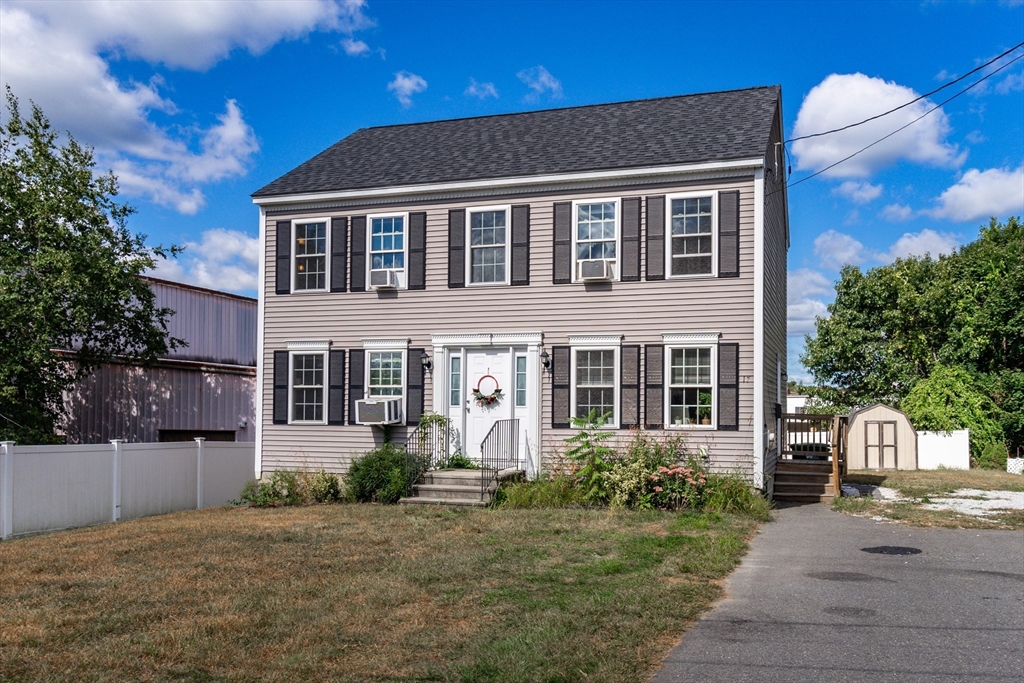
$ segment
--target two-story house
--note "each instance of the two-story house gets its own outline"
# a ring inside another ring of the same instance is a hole
[[[391,422],[392,439],[401,442],[426,410],[450,416],[467,455],[474,458],[495,420],[516,418],[521,464],[531,476],[548,468],[572,432],[570,419],[596,410],[623,439],[637,428],[684,434],[692,447],[706,446],[714,467],[742,471],[759,487],[773,470],[786,362],[786,275],[788,236],[781,89],[774,86],[721,92],[359,130],[256,192],[262,248],[258,372],[263,404],[256,442],[263,469],[322,466],[336,472],[381,441],[382,431],[366,422]]]

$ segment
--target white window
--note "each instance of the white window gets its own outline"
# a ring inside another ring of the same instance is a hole
[[[326,291],[327,287],[328,219],[317,219],[313,221],[293,221],[292,291]]]
[[[449,399],[449,405],[454,406],[461,406],[462,372],[462,356],[452,355],[450,359],[450,373],[449,386],[450,390]]]
[[[715,429],[717,417],[717,333],[664,334],[665,343],[666,383],[666,425],[673,428]]]
[[[392,271],[397,279],[397,286],[405,287],[405,272],[408,249],[408,214],[368,215],[368,251],[369,281],[372,285],[376,280],[373,274]]]
[[[717,193],[688,193],[668,196],[668,228],[669,242],[667,271],[670,277],[677,277],[714,275],[716,271],[715,261],[716,241],[715,226],[717,222]]]
[[[592,410],[599,416],[606,415],[605,426],[615,428],[619,423],[619,392],[620,376],[619,369],[621,336],[569,336],[572,353],[572,397],[571,416],[577,418],[585,418]]]
[[[619,200],[614,198],[573,202],[573,240],[575,255],[575,280],[594,276],[594,267],[601,265],[594,262],[605,262],[607,269],[607,279],[618,280],[617,256],[619,252]]]
[[[515,407],[525,407],[527,402],[527,358],[523,355],[516,355],[515,360],[516,364],[515,385]]]
[[[469,211],[467,252],[468,284],[508,284],[509,242],[509,207],[486,207]]]
[[[403,396],[404,361],[405,351],[370,351],[368,355],[368,371],[367,392],[368,398],[399,398]]]
[[[291,352],[290,357],[290,423],[308,423],[321,424],[325,422],[325,368],[326,352],[309,353]]]

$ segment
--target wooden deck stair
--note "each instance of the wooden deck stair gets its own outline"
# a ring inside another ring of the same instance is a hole
[[[804,503],[829,502],[835,497],[835,484],[832,463],[828,461],[802,460],[779,460],[776,465],[774,489],[774,500],[782,502],[800,502]]]

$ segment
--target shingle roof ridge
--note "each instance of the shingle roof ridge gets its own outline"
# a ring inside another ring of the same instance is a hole
[[[404,128],[417,126],[506,117],[522,116],[564,111],[618,106],[632,104],[693,97],[700,97],[758,90],[781,90],[781,84],[774,84],[721,90],[700,92],[627,100],[557,107],[516,112],[509,112],[472,116],[458,117],[447,119],[434,119],[427,121],[405,123],[385,124],[360,128],[355,130],[352,134],[364,131],[379,130],[391,128]]]

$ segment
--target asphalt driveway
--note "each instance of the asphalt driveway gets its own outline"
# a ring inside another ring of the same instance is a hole
[[[904,683],[947,681],[1024,681],[1024,532],[932,529],[915,528],[835,513],[821,504],[781,509],[775,522],[764,525],[739,569],[728,579],[727,598],[695,625],[673,649],[652,681],[659,682],[897,681]]]

